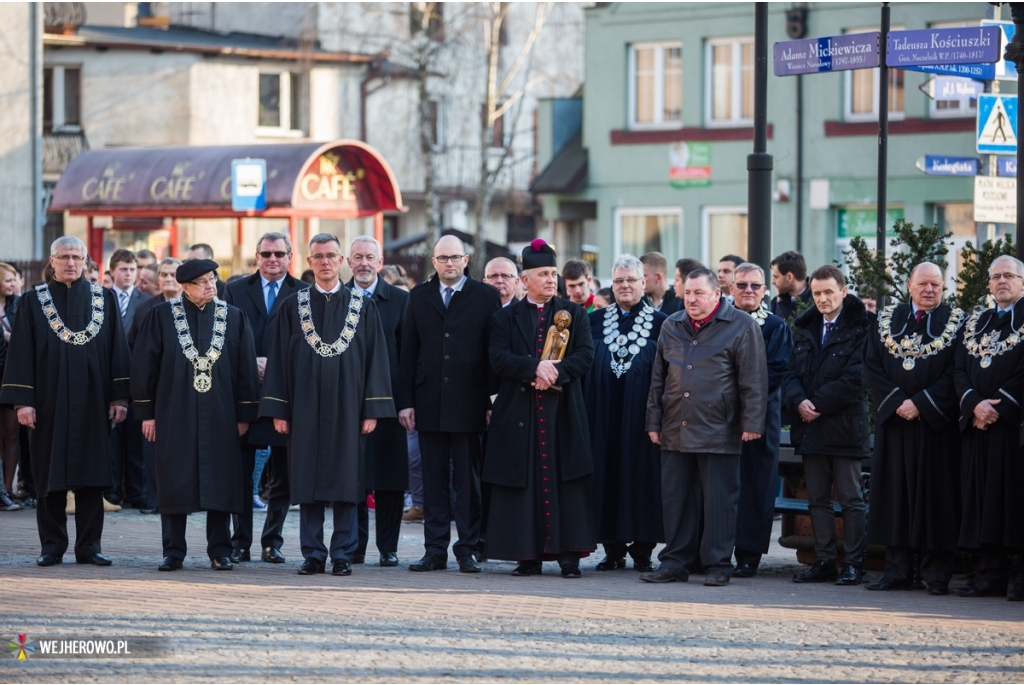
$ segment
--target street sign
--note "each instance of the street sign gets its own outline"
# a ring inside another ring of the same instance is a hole
[[[976,127],[977,149],[978,153],[1001,154],[1016,154],[1017,144],[1017,108],[1018,104],[1016,95],[991,94],[982,94],[978,100],[977,122]]]
[[[1016,179],[987,176],[976,176],[974,194],[974,221],[980,223],[1016,223],[1017,215],[1016,190]]]
[[[1017,159],[1014,157],[999,157],[997,160],[998,176],[1003,177],[1011,177],[1016,178],[1017,174]]]
[[[879,64],[880,32],[868,32],[826,37],[777,42],[774,45],[774,72],[776,76],[816,73],[875,67]]]
[[[993,62],[984,64],[949,64],[926,66],[909,66],[899,67],[902,69],[921,72],[962,77],[985,81],[996,79],[996,66]]]
[[[247,158],[232,160],[232,211],[266,210],[266,164],[264,159],[251,159]]]
[[[1011,62],[1002,59],[1002,56],[1005,52],[1006,47],[1013,38],[1015,34],[1015,26],[1013,22],[1008,22],[988,20],[982,20],[981,26],[996,26],[1000,28],[1002,32],[1002,38],[1000,50],[1000,59],[995,65],[995,73],[994,78],[1001,80],[1017,80],[1017,74],[1015,65]]]
[[[975,158],[932,155],[924,155],[915,162],[915,167],[928,175],[965,176],[976,176],[979,168],[979,161]]]
[[[893,68],[904,68],[912,66],[993,63],[1001,59],[1001,30],[995,26],[977,26],[973,27],[892,31],[888,35],[886,50],[886,64]]]
[[[929,79],[918,88],[930,98],[941,101],[951,101],[955,100],[964,101],[975,99],[984,92],[984,86],[982,82],[967,78],[947,76],[937,76]]]

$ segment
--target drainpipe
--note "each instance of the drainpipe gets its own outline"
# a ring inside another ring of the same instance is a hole
[[[43,57],[42,52],[42,37],[43,31],[41,3],[30,3],[29,59],[30,121],[30,136],[32,161],[33,243],[32,255],[34,260],[42,260],[44,251],[43,240],[43,231],[45,212],[43,205],[42,178],[42,105],[40,95]]]

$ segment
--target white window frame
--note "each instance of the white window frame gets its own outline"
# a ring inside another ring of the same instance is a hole
[[[292,128],[291,115],[291,104],[292,72],[287,69],[267,68],[258,69],[256,96],[257,116],[256,136],[264,137],[287,138],[301,138],[306,136],[306,132],[301,126],[301,120],[299,128]],[[279,78],[279,92],[280,126],[259,126],[259,76],[277,74]]]
[[[53,69],[52,82],[52,133],[65,132],[79,132],[83,129],[81,124],[65,124],[65,69],[77,69],[79,73],[79,116],[80,120],[84,118],[81,105],[83,80],[82,75],[84,70],[82,64],[45,64],[44,68]]]
[[[650,206],[646,207],[615,207],[614,217],[613,254],[618,255],[622,254],[622,219],[626,216],[672,215],[678,218],[677,250],[679,254],[684,254],[683,208],[679,206]],[[670,254],[668,255],[670,263],[674,262]]]
[[[880,67],[871,68],[872,76],[872,112],[865,114],[852,112],[853,69],[844,71],[843,116],[846,122],[877,122],[879,118],[879,97],[878,86],[880,75]],[[878,27],[862,28],[864,27],[844,30],[844,35],[878,31]],[[887,118],[891,121],[905,119],[905,110],[899,111],[890,111]],[[904,75],[904,108],[907,96],[906,78]],[[903,30],[904,26],[890,26],[890,31]]]
[[[929,118],[971,118],[977,116],[977,110],[976,101],[973,107],[968,99],[966,108],[948,109],[940,109],[936,106],[939,101],[924,95],[928,102],[928,112]],[[979,26],[981,19],[977,20],[951,21],[934,22],[929,24],[929,28],[958,28]],[[925,74],[926,79],[936,75],[930,74]]]
[[[628,73],[628,126],[630,130],[670,130],[683,128],[682,111],[682,100],[680,110],[680,121],[663,122],[664,110],[664,89],[665,49],[679,48],[682,61],[682,43],[678,41],[661,41],[659,42],[642,42],[629,44]],[[654,114],[655,120],[651,122],[636,122],[637,89],[636,76],[637,61],[636,56],[637,49],[655,48],[654,105]],[[679,79],[682,80],[682,72]],[[680,85],[682,95],[682,85]]]
[[[754,36],[739,36],[708,38],[705,42],[705,125],[709,128],[735,128],[753,126],[753,117],[747,118],[742,117],[742,44],[748,42],[753,44]],[[728,119],[714,119],[713,58],[713,48],[722,45],[731,44],[733,49],[732,100],[732,111]]]
[[[710,224],[711,216],[717,214],[740,214],[748,216],[748,232],[749,230],[749,214],[747,205],[709,205],[701,208],[701,250],[703,263],[711,265],[707,268],[717,272],[718,259],[725,255],[714,257],[710,254]],[[770,276],[770,273],[765,275]]]

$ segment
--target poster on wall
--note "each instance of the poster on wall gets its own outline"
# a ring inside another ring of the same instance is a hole
[[[670,183],[672,187],[682,189],[696,187],[707,187],[711,185],[711,142],[676,142],[669,145]]]

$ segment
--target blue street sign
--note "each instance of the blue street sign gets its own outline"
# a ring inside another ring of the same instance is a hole
[[[232,211],[266,210],[266,162],[262,159],[251,159],[247,158],[232,160]]]
[[[945,75],[964,77],[979,80],[994,80],[996,77],[996,66],[993,62],[984,64],[949,64],[925,66],[903,66],[898,68],[913,71]]]
[[[940,101],[966,101],[978,98],[984,91],[984,84],[979,81],[960,77],[936,76],[929,79],[918,88],[932,99]]]
[[[1017,159],[1014,157],[998,157],[998,175],[1004,177],[1017,177]]]
[[[915,162],[916,168],[928,175],[967,176],[977,176],[979,167],[979,162],[977,158],[958,157],[935,155],[924,155]]]
[[[781,76],[878,67],[880,32],[868,32],[826,37],[777,42],[774,45],[774,75]]]
[[[982,20],[981,26],[998,26],[1002,31],[1002,39],[1000,51],[1000,59],[995,65],[995,79],[1004,80],[1017,80],[1017,74],[1015,65],[1011,62],[1002,59],[1006,46],[1013,38],[1015,34],[1015,24],[1012,22],[1008,22],[988,20]]]
[[[1001,58],[1001,33],[998,26],[975,26],[971,27],[891,31],[888,35],[886,54],[886,65],[895,68],[904,68],[911,66],[994,63]]]
[[[976,128],[977,148],[978,153],[1001,154],[1016,154],[1017,146],[1017,108],[1018,104],[1016,95],[991,94],[983,94],[979,97]]]

